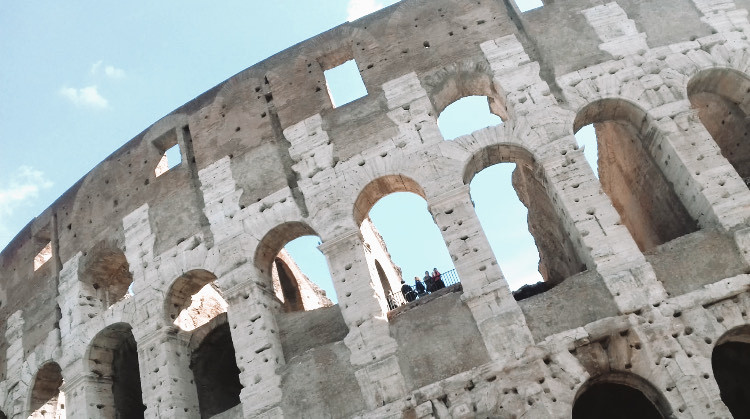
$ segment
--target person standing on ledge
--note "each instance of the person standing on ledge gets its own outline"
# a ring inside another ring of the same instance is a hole
[[[426,291],[430,293],[435,291],[434,282],[432,277],[429,272],[430,271],[425,271],[425,275],[423,279],[424,283],[426,287]]]
[[[403,295],[406,301],[407,302],[411,302],[415,300],[416,299],[416,295],[412,288],[402,280],[401,283],[402,284],[401,289]]]
[[[441,275],[437,269],[438,268],[434,268],[432,278],[434,286],[434,290],[436,291],[440,289],[445,288],[445,285],[441,278]]]
[[[427,294],[426,289],[423,282],[417,277],[415,275],[415,286],[417,294],[418,297],[422,297]]]

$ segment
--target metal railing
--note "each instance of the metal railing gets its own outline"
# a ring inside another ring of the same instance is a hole
[[[387,296],[390,311],[394,309],[409,303],[401,290],[397,292],[392,292]],[[460,281],[455,269],[454,269],[441,273],[441,278],[446,288],[459,283]],[[430,294],[430,292],[425,292],[419,295],[414,288],[414,286],[410,286],[413,292],[413,302]]]

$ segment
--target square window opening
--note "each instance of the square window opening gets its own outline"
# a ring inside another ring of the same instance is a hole
[[[518,7],[521,12],[524,12],[538,8],[543,6],[543,4],[542,0],[516,0],[516,3]]]
[[[45,245],[39,253],[35,256],[33,266],[35,272],[48,261],[49,261],[52,255],[51,241]]]
[[[156,178],[177,166],[182,162],[181,150],[177,141],[177,135],[175,130],[171,130],[154,141],[154,145],[162,152],[162,156],[154,171]]]
[[[334,108],[351,102],[367,95],[368,93],[360,74],[355,59],[350,59],[342,64],[324,71],[329,97]]]

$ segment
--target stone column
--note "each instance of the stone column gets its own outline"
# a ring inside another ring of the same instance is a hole
[[[225,293],[228,304],[227,318],[230,327],[237,365],[240,371],[240,381],[243,386],[240,395],[244,417],[283,417],[283,413],[279,405],[282,399],[281,377],[276,371],[285,364],[283,351],[273,310],[276,305],[272,289],[265,289],[259,285],[260,281],[252,280],[259,277],[252,267],[248,270],[242,269],[243,274],[247,279]]]
[[[690,108],[689,101],[685,100],[669,107],[663,112],[651,111],[650,116],[657,120],[656,124],[663,135],[653,141],[650,150],[659,167],[673,184],[676,192],[691,215],[704,227],[710,225],[718,225],[727,230],[745,223],[746,209],[750,204],[750,192],[736,171],[722,154],[718,146],[700,121],[696,110]]]
[[[67,418],[83,418],[94,419],[98,418],[107,419],[114,417],[114,401],[112,391],[112,383],[111,379],[105,378],[98,378],[82,371],[77,371],[73,374],[68,370],[64,372],[65,380],[61,388],[65,395],[66,403],[65,411]]]
[[[519,357],[528,346],[533,345],[534,341],[525,319],[504,278],[474,210],[469,191],[469,185],[465,185],[428,200],[428,208],[440,230],[464,289],[462,299],[470,309],[477,323],[490,357],[495,360]]]
[[[634,311],[647,305],[656,303],[666,298],[666,292],[625,226],[621,224],[619,215],[612,205],[610,199],[602,190],[599,182],[584,157],[582,150],[574,150],[575,140],[571,137],[569,147],[561,147],[566,153],[548,157],[539,163],[542,167],[548,179],[547,188],[551,198],[562,210],[561,218],[565,223],[565,227],[578,251],[579,256],[589,269],[596,268],[621,312],[626,313]]]
[[[143,402],[146,406],[145,418],[200,418],[197,391],[192,372],[189,367],[190,363],[190,355],[184,335],[177,334],[177,329],[170,327],[165,327],[142,336],[138,336],[137,324],[133,330],[137,343]]]
[[[20,417],[24,411],[24,402],[29,395],[29,386],[32,377],[24,373],[23,327],[24,323],[22,310],[18,310],[9,316],[6,325],[5,338],[8,345],[6,352],[6,376],[8,393],[7,400],[12,400],[11,404],[5,404],[9,410],[5,412],[9,418],[13,418]]]
[[[406,392],[406,385],[396,355],[397,343],[391,336],[384,306],[378,298],[377,289],[380,285],[371,276],[367,263],[361,236],[359,230],[351,230],[335,238],[326,240],[318,247],[326,256],[343,317],[350,331],[344,341],[351,353],[350,361],[353,367],[368,409],[374,409],[401,398]]]

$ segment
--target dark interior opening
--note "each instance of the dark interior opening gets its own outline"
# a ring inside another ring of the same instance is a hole
[[[38,371],[32,392],[31,403],[30,407],[32,411],[37,411],[45,405],[49,405],[52,409],[56,409],[61,386],[63,382],[60,366],[56,363],[52,362],[46,364]],[[43,412],[43,414],[48,413],[55,414],[54,410],[53,412]]]
[[[650,400],[640,391],[627,385],[604,382],[595,384],[584,392],[576,401],[573,407],[572,419],[599,419],[603,418],[614,419],[664,419],[664,417]]]
[[[715,347],[712,354],[712,365],[715,378],[720,390],[722,400],[735,418],[750,418],[750,343],[742,342],[726,342]]]
[[[131,418],[135,419],[144,418],[144,412],[146,407],[143,403],[138,360],[137,345],[132,333],[128,333],[125,337],[113,351],[112,368],[112,388],[114,399],[116,418]]]
[[[240,371],[236,364],[235,351],[233,346],[229,324],[223,323],[207,335],[196,350],[192,353],[190,367],[193,372],[196,384],[201,418],[209,418],[240,404],[240,392],[242,388],[239,377]]]

